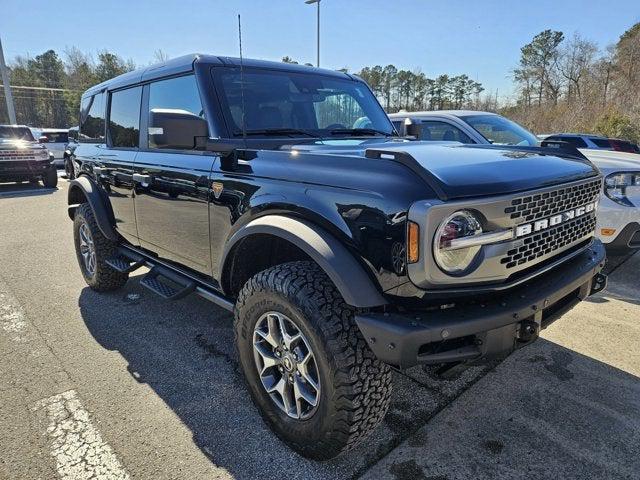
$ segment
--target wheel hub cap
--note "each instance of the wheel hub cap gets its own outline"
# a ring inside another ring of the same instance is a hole
[[[294,322],[286,316],[278,312],[267,312],[260,317],[255,326],[253,336],[253,344],[254,360],[262,385],[274,403],[291,418],[302,420],[311,417],[316,410],[319,402],[320,390],[319,373],[314,354],[307,339]]]
[[[96,266],[96,258],[94,242],[90,231],[87,225],[84,222],[79,229],[79,247],[81,256],[87,273],[92,276],[95,272]]]

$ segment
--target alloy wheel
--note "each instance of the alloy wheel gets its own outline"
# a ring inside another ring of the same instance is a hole
[[[90,276],[94,276],[96,269],[96,258],[95,247],[91,233],[86,223],[82,223],[79,229],[79,243],[80,253],[83,259],[86,272]]]
[[[320,395],[320,384],[318,368],[314,354],[305,336],[293,321],[282,313],[271,311],[262,315],[254,327],[253,342],[254,359],[262,385],[274,403],[291,418],[302,420],[309,418],[314,414],[318,406]]]

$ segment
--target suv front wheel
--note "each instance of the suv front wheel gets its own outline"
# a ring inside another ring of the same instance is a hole
[[[264,419],[281,439],[302,455],[319,460],[329,459],[350,448],[371,433],[384,417],[389,405],[391,389],[391,373],[389,367],[377,360],[362,336],[354,320],[354,309],[346,304],[331,281],[317,265],[311,262],[291,262],[262,271],[249,280],[240,293],[235,310],[235,329],[238,354],[252,398]]]

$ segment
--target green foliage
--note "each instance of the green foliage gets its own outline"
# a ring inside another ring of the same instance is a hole
[[[16,57],[9,67],[11,83],[14,88],[14,101],[18,123],[39,127],[69,127],[77,124],[81,93],[92,85],[134,69],[135,65],[110,52],[104,51],[99,53],[97,66],[90,56],[73,47],[65,51],[65,61],[53,50],[49,50],[33,58]],[[8,123],[8,117],[4,102],[0,102],[0,123]],[[0,87],[0,95],[4,96],[4,91]]]

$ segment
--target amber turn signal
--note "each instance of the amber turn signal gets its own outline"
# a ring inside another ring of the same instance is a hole
[[[615,234],[616,230],[617,229],[611,228],[601,228],[601,234],[604,236],[611,236]]]
[[[407,229],[407,263],[416,263],[419,259],[419,227],[416,223],[409,221]]]

